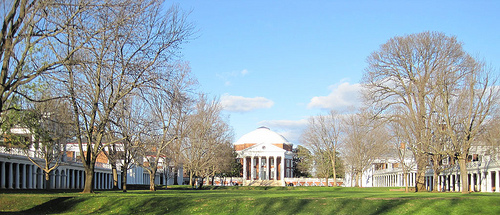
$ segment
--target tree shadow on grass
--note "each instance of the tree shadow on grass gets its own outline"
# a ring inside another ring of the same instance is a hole
[[[60,197],[53,199],[35,207],[23,211],[15,212],[0,212],[0,214],[47,214],[64,213],[72,210],[73,207],[84,200],[85,199],[79,198],[77,199],[73,197]]]

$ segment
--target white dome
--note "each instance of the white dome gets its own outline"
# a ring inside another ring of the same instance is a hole
[[[256,144],[265,143],[273,144],[284,143],[289,144],[288,140],[286,138],[279,134],[275,132],[270,130],[269,128],[262,126],[253,131],[248,133],[244,135],[233,144],[235,145],[252,143]]]

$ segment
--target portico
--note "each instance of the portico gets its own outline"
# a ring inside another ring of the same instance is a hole
[[[234,145],[243,168],[243,170],[241,174],[244,180],[244,185],[258,185],[285,186],[284,178],[289,177],[293,177],[292,167],[293,163],[292,145],[282,136],[265,127],[261,127],[241,137]]]

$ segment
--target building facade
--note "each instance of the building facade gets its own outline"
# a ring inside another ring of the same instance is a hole
[[[243,167],[241,174],[243,185],[280,186],[285,186],[285,178],[293,178],[293,154],[292,149],[293,145],[284,137],[266,127],[260,127],[255,130],[242,136],[239,140],[234,143],[234,148]]]
[[[467,170],[467,186],[470,192],[500,192],[500,163],[499,148],[495,147],[477,145],[479,146],[472,146],[470,150],[466,166]],[[404,187],[406,178],[409,187],[414,187],[416,182],[416,166],[414,160],[410,159],[404,161],[409,168],[406,177],[399,160],[389,158],[387,159],[380,159],[372,165],[372,167],[363,174],[367,175],[361,186],[368,187]],[[448,158],[442,161],[442,171],[437,177],[437,183],[434,185],[434,173],[431,166],[427,166],[425,174],[425,186],[427,191],[454,192],[461,192],[461,185],[463,183],[461,179],[459,164]],[[347,186],[351,185],[346,179]]]

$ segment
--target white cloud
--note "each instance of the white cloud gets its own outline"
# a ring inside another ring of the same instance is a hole
[[[271,100],[263,97],[259,97],[249,98],[241,96],[237,96],[227,95],[228,94],[221,96],[221,105],[223,106],[224,110],[234,112],[246,112],[251,111],[257,109],[269,108],[273,106],[274,102]]]
[[[249,72],[247,69],[244,69],[240,71],[225,72],[223,73],[217,73],[216,75],[219,79],[223,80],[225,85],[228,86],[232,85],[232,80],[234,80],[234,79],[246,76]]]
[[[357,107],[361,105],[360,92],[362,87],[359,83],[351,84],[347,82],[342,82],[342,83],[330,86],[331,93],[326,96],[317,96],[312,98],[310,102],[307,106],[309,108],[314,108],[335,109],[345,109],[351,107]]]

